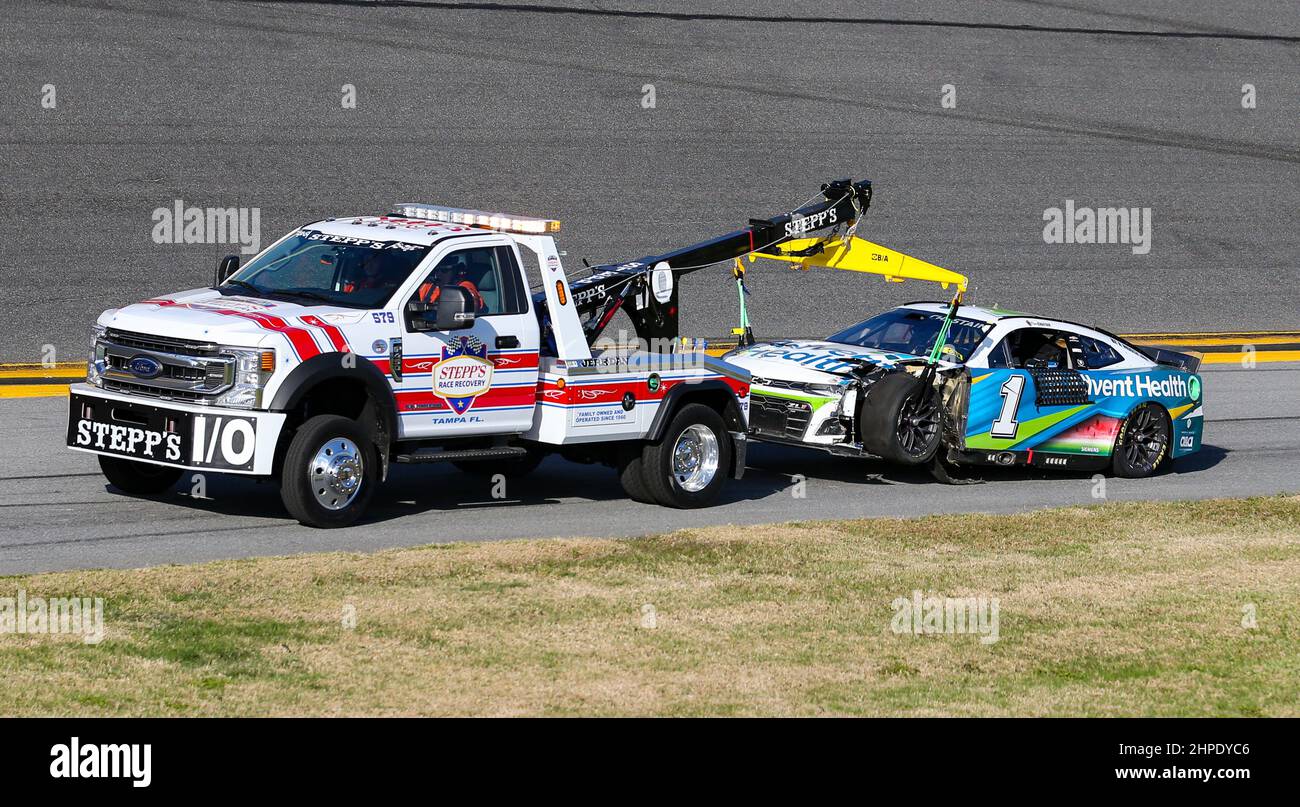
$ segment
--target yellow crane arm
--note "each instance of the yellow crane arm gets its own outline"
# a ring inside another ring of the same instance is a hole
[[[968,281],[966,276],[854,236],[847,240],[814,238],[797,239],[784,242],[772,252],[758,251],[750,255],[751,262],[756,256],[798,264],[803,271],[816,266],[883,275],[888,282],[901,282],[907,279],[925,280],[939,283],[945,289],[955,283],[960,293],[966,290]]]

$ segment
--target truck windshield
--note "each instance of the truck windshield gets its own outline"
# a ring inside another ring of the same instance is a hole
[[[942,313],[905,308],[898,308],[867,320],[828,337],[828,341],[859,346],[891,352],[922,356],[929,355],[946,316]],[[990,324],[958,317],[954,319],[946,340],[962,362],[966,361],[991,328]],[[946,351],[944,358],[951,359],[953,355]]]
[[[217,288],[226,294],[247,294],[305,300],[365,309],[382,307],[428,253],[430,247],[397,241],[379,241],[332,235],[310,230],[304,230],[286,239],[239,271]]]

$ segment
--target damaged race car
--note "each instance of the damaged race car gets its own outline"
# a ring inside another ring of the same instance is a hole
[[[1138,346],[1098,328],[1016,312],[960,304],[968,282],[964,276],[847,234],[791,241],[753,255],[794,263],[804,270],[817,266],[884,275],[887,280],[922,279],[957,288],[951,302],[911,302],[822,338],[754,342],[742,301],[740,347],[725,354],[725,360],[752,373],[749,431],[753,439],[821,449],[837,455],[878,458],[901,465],[925,466],[946,483],[970,481],[967,465],[1022,465],[1093,471],[1108,469],[1120,477],[1145,477],[1160,471],[1169,461],[1200,450],[1203,430],[1202,387],[1197,356]],[[735,273],[743,288],[744,269],[738,263]]]
[[[1159,471],[1168,460],[1196,452],[1201,447],[1203,416],[1200,380],[1195,357],[1163,351],[1149,352],[1104,331],[1068,322],[979,307],[917,302],[904,305],[819,340],[783,340],[747,346],[727,354],[727,360],[752,372],[750,428],[752,438],[819,448],[839,455],[881,458],[902,465],[931,465],[939,477],[961,478],[956,466],[1017,464],[1085,470],[1109,469],[1121,477],[1144,477]]]

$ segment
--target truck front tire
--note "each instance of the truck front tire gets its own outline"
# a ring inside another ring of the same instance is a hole
[[[138,495],[156,495],[170,490],[180,478],[183,472],[181,469],[115,457],[100,455],[98,458],[101,471],[111,485],[126,493]]]
[[[703,404],[691,403],[682,407],[673,418],[660,440],[644,446],[640,460],[640,475],[646,491],[661,505],[682,509],[708,506],[716,500],[725,484],[732,465],[732,444],[723,419],[715,410]],[[632,493],[624,480],[625,491]]]
[[[323,528],[347,526],[357,521],[365,511],[378,485],[378,457],[372,442],[359,424],[350,419],[335,415],[319,415],[309,419],[298,428],[288,447],[281,474],[281,494],[284,505],[291,515],[304,525]]]

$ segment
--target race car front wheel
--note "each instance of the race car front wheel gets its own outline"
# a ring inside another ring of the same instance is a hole
[[[1124,421],[1117,436],[1113,454],[1113,470],[1116,476],[1127,478],[1140,478],[1152,475],[1158,471],[1168,458],[1172,427],[1165,411],[1159,404],[1145,403],[1135,408]]]
[[[304,525],[325,528],[347,526],[359,519],[368,505],[378,484],[376,451],[361,426],[351,419],[334,415],[320,415],[309,419],[295,432],[285,456],[281,479],[281,494],[284,505],[291,515]]]
[[[938,392],[929,388],[919,379],[905,372],[897,372],[880,379],[869,388],[862,407],[859,430],[864,448],[870,453],[891,462],[906,465],[920,465],[929,462],[935,455],[942,441],[942,408]]]
[[[170,490],[183,474],[180,469],[120,458],[100,455],[98,459],[102,472],[110,484],[127,494],[144,495],[154,495]]]

